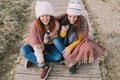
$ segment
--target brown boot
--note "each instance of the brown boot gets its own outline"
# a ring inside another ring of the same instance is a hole
[[[74,65],[69,68],[69,72],[72,74],[73,74],[77,72],[77,64]]]
[[[48,75],[51,70],[51,66],[49,65],[48,64],[45,68],[41,69],[40,79],[43,80],[45,80],[48,76]]]
[[[25,68],[30,68],[33,64],[31,61],[27,60],[25,63]]]

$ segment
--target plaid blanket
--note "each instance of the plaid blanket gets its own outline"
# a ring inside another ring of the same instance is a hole
[[[81,41],[77,47],[75,48],[74,49],[71,53],[72,54],[70,54],[66,57],[65,58],[64,63],[68,66],[70,67],[76,64],[77,62],[80,66],[80,64],[87,63],[92,63],[96,61],[97,61],[101,62],[99,61],[104,60],[105,57],[103,56],[106,56],[105,49],[98,44],[92,40],[91,41],[88,37],[89,28],[88,30],[88,24],[86,18],[83,16],[79,16],[83,19],[84,27],[84,28],[82,32],[83,36],[83,37]]]

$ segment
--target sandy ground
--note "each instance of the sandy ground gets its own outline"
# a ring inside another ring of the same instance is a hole
[[[101,71],[103,79],[104,80],[119,80],[120,78],[120,53],[119,55],[120,51],[120,28],[120,0],[83,0],[84,3],[87,10],[89,14],[90,21],[91,27],[92,27],[94,31],[95,41],[101,44],[106,50],[108,54],[108,56],[105,61],[104,63],[100,64]],[[20,56],[18,54],[16,55],[15,53],[19,53],[19,46],[21,46],[21,40],[27,35],[22,35],[27,33],[26,30],[26,29],[29,24],[29,22],[25,23],[24,19],[27,20],[31,21],[33,18],[33,13],[32,7],[35,6],[28,3],[32,3],[32,0],[18,0],[20,1],[14,0],[13,1],[7,0],[1,0],[0,3],[0,17],[1,15],[0,22],[0,33],[3,35],[0,35],[0,44],[4,44],[1,46],[0,47],[0,74],[1,80],[13,80],[13,79],[15,72],[16,67],[15,69],[16,64],[18,64],[20,60]],[[4,50],[6,49],[6,43],[7,45],[7,49],[10,49],[10,51],[5,52]],[[9,55],[4,56],[4,59],[3,56],[3,52],[8,54],[9,52]],[[15,32],[17,36],[17,38],[16,40],[16,36],[13,35]],[[10,43],[8,46],[8,42],[11,42],[14,41],[14,43]],[[12,35],[12,40],[9,36]],[[14,46],[16,45],[14,44],[20,44],[16,46]],[[12,50],[14,48],[16,50]],[[7,16],[7,17],[4,16],[8,15]],[[11,47],[13,48],[8,48]],[[10,40],[8,39],[10,38]],[[18,42],[19,40],[20,42]],[[16,49],[15,47],[17,47]],[[1,60],[2,58],[2,62]],[[4,33],[6,34],[3,34]],[[5,42],[2,42],[3,41]]]
[[[120,80],[120,41],[119,43],[120,39],[120,0],[85,0],[84,2],[89,13],[90,18],[91,22],[91,24],[93,28],[95,31],[95,38],[97,42],[98,42],[105,47],[108,54],[108,56],[105,61],[105,62],[101,64],[101,70],[103,78],[103,80]]]

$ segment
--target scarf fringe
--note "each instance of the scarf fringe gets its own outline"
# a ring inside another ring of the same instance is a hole
[[[104,62],[104,61],[108,55],[109,54],[105,51],[104,55],[102,55],[99,57],[96,58],[96,60],[95,58],[93,62],[89,62],[89,58],[85,59],[87,60],[83,59],[82,59],[78,61],[74,60],[69,60],[71,61],[65,60],[63,61],[65,64],[66,65],[69,67],[70,67],[76,64],[76,62],[79,67],[81,64],[87,64],[100,63]]]

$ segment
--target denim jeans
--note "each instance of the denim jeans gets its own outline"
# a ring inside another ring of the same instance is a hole
[[[55,62],[61,60],[62,57],[63,59],[62,52],[64,49],[65,48],[61,39],[61,38],[58,37],[53,39],[53,44],[51,44],[45,45],[45,49],[51,52],[47,54],[44,54],[44,60],[47,62]],[[32,47],[28,44],[24,44],[20,49],[20,53],[26,58],[33,63],[37,65],[38,64],[35,54],[34,56],[34,51]]]
[[[63,41],[60,37],[55,37],[57,38],[54,38],[53,42],[56,48],[62,53],[65,48],[65,44],[64,46]]]

